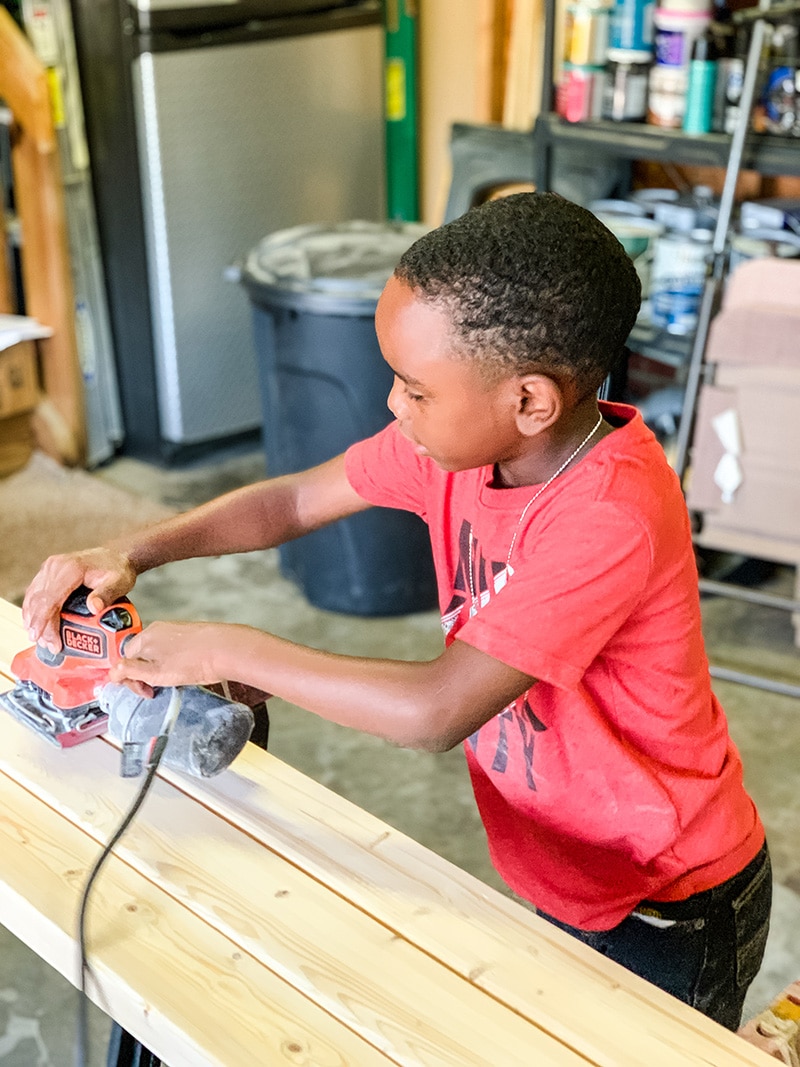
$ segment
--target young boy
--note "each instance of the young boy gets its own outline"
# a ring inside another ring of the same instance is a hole
[[[22,610],[32,638],[58,648],[57,610],[72,588],[86,583],[98,605],[131,589],[138,574],[171,560],[271,547],[376,503],[420,513],[431,530],[446,648],[430,663],[361,659],[312,650],[242,625],[156,622],[131,641],[115,679],[137,688],[234,680],[261,688],[333,721],[408,746],[441,751],[463,742],[494,864],[512,889],[561,927],[732,1029],[738,1026],[745,992],[760,965],[767,933],[771,880],[763,827],[742,783],[742,767],[711,685],[702,641],[697,580],[688,519],[680,487],[658,444],[633,408],[597,402],[597,390],[620,355],[639,308],[640,284],[631,262],[614,236],[589,212],[553,194],[520,194],[483,205],[422,238],[404,255],[376,306],[376,327],[382,352],[395,376],[388,402],[395,419],[384,431],[315,469],[255,484],[104,548],[48,559],[31,585]]]

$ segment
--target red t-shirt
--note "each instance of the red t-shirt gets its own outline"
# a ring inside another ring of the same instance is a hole
[[[659,444],[633,407],[603,404],[604,415],[618,427],[542,493],[519,526],[508,573],[505,560],[521,514],[537,487],[493,489],[491,467],[448,473],[415,452],[394,425],[347,450],[346,469],[351,485],[366,501],[416,512],[429,524],[446,642],[457,638],[539,680],[536,685],[464,742],[466,755],[494,866],[514,891],[557,919],[587,929],[607,929],[619,923],[643,899],[677,900],[719,884],[749,863],[764,842],[764,828],[743,786],[741,761],[711,687],[701,630],[697,576],[687,511],[677,479]],[[480,604],[470,618],[473,589]]]

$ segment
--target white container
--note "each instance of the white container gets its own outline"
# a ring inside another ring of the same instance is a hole
[[[730,244],[729,264],[728,268],[729,274],[742,263],[755,258],[775,257],[780,258],[800,258],[800,239],[796,237],[794,242],[790,243],[783,239],[787,234],[777,231],[771,238],[760,237],[756,238],[745,234],[738,234],[731,237]]]
[[[713,18],[713,7],[705,0],[661,0],[659,7],[663,10],[677,13],[698,12],[706,14]]]
[[[688,69],[655,64],[650,70],[649,78],[647,122],[654,125],[669,128],[681,128],[685,110]]]
[[[694,42],[704,31],[711,21],[711,15],[706,11],[675,11],[661,7],[656,9],[654,16],[654,42],[656,65],[688,70]]]
[[[651,278],[654,253],[656,245],[664,231],[663,226],[651,219],[633,214],[628,216],[598,211],[597,216],[615,235],[633,261],[641,282],[643,300],[647,299],[651,290]]]
[[[691,334],[697,326],[700,305],[712,249],[713,234],[707,230],[694,229],[690,234],[666,233],[656,239],[651,275],[650,297],[652,323],[673,334],[680,335]]]

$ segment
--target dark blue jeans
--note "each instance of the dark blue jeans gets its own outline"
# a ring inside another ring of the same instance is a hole
[[[739,873],[718,886],[675,903],[643,901],[634,912],[616,927],[606,931],[585,931],[563,923],[539,911],[545,919],[731,1030],[739,1028],[746,991],[761,966],[768,934],[772,894],[772,871],[766,843],[754,860]]]

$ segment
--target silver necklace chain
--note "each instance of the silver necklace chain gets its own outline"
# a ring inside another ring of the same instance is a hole
[[[597,422],[592,429],[571,454],[526,503],[517,521],[507,554],[506,565],[506,572],[508,575],[511,557],[523,521],[529,510],[538,498],[578,455],[599,430],[603,420],[603,416],[601,413]],[[473,535],[472,526],[470,526],[469,541],[469,564],[468,571],[471,600],[471,615],[477,611],[477,600],[474,587],[473,562]]]

